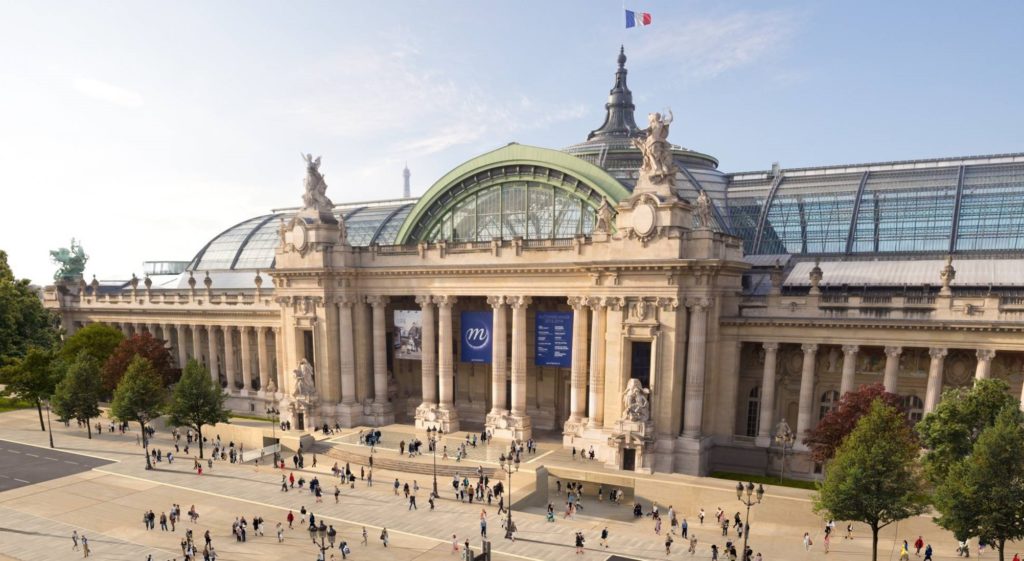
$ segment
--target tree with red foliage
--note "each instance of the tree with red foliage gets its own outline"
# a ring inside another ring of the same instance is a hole
[[[873,402],[880,398],[885,404],[895,408],[905,415],[905,407],[901,396],[887,392],[882,384],[862,385],[858,390],[849,392],[842,396],[836,407],[826,414],[816,426],[808,432],[803,441],[810,449],[810,456],[814,462],[823,464],[832,459],[843,440],[852,432],[860,419],[870,411]]]
[[[149,361],[165,386],[173,385],[180,373],[172,367],[172,359],[164,340],[155,338],[148,332],[143,331],[121,342],[103,365],[102,374],[102,385],[104,393],[109,396],[117,386],[132,360],[137,356],[143,357]]]

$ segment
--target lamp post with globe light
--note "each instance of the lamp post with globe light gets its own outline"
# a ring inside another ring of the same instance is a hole
[[[760,504],[765,492],[763,485],[759,484],[755,491],[753,482],[749,482],[745,485],[742,483],[737,483],[736,488],[737,497],[742,503],[746,505],[746,516],[742,523],[747,526],[747,531],[744,532],[744,542],[741,557],[744,561],[748,560],[747,553],[747,549],[749,534],[749,522],[750,508],[756,504]]]
[[[499,466],[501,470],[508,475],[508,487],[507,491],[508,501],[506,507],[507,517],[505,527],[505,539],[513,539],[513,526],[511,504],[511,480],[512,474],[516,469],[516,464],[512,461],[511,454],[507,459],[504,453],[499,458]]]
[[[784,418],[776,427],[775,434],[773,438],[776,443],[782,448],[782,469],[779,482],[783,481],[785,472],[787,451],[792,449],[796,439],[796,436]]]

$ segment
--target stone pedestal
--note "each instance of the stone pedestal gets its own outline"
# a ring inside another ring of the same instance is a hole
[[[430,404],[428,405],[420,405],[416,410],[415,427],[422,429],[426,429],[430,428],[443,430],[446,433],[454,432],[459,430],[458,415],[453,409],[442,409],[435,405]]]
[[[676,439],[674,457],[675,455],[674,468],[675,472],[696,476],[707,476],[709,472],[709,451],[713,444],[711,437],[700,437],[681,436]]]
[[[509,440],[525,440],[532,437],[532,428],[530,416],[516,416],[503,411],[499,413],[491,413],[487,415],[485,423],[486,428],[490,433],[493,438]]]
[[[363,415],[362,406],[357,403],[341,403],[334,407],[335,411],[332,419],[326,419],[321,422],[329,422],[333,426],[333,422],[337,422],[342,428],[349,428],[360,425]]]
[[[373,424],[377,426],[392,424],[395,422],[395,413],[394,408],[390,402],[380,403],[375,402],[371,406],[371,419]]]
[[[627,470],[629,468],[627,458],[629,454],[633,456],[631,471],[650,474],[653,470],[652,453],[653,435],[653,425],[649,422],[618,420],[615,424],[611,434],[607,439],[607,457],[605,461],[606,468]]]

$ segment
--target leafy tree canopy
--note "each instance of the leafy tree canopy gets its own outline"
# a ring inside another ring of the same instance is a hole
[[[137,356],[130,363],[114,392],[114,396],[111,405],[111,412],[114,417],[122,421],[135,421],[143,424],[159,416],[166,397],[164,385],[152,363],[144,357]]]
[[[103,323],[91,323],[77,331],[66,339],[61,350],[61,357],[69,363],[77,359],[80,354],[84,351],[96,361],[99,366],[103,365],[123,340],[124,336],[120,330]]]
[[[46,349],[52,347],[57,339],[56,318],[43,307],[41,299],[35,289],[31,287],[29,279],[17,279],[8,263],[7,253],[0,249],[0,364],[4,364],[15,358],[24,357],[32,347]]]
[[[940,515],[935,521],[941,526],[953,532],[958,539],[966,540],[971,537],[982,536],[998,548],[1000,561],[1004,560],[1004,549],[1006,541],[1015,541],[1024,538],[1024,519],[1018,513],[1024,512],[1024,443],[1024,416],[1016,405],[1007,405],[996,417],[994,424],[983,429],[977,438],[969,455],[949,465],[947,477],[935,488],[934,503]]]
[[[174,426],[187,426],[195,429],[199,435],[200,457],[203,457],[202,426],[228,421],[228,411],[224,406],[226,396],[219,385],[212,381],[209,371],[195,360],[189,360],[182,373],[181,378],[175,387],[169,409],[170,421]]]
[[[61,365],[55,356],[54,351],[35,348],[30,348],[25,355],[0,368],[0,382],[5,385],[2,394],[16,397],[34,403],[39,414],[41,430],[46,430],[42,420],[42,407],[41,402],[48,399],[53,395],[56,385],[62,374]]]
[[[66,420],[74,419],[86,422],[91,439],[91,428],[89,420],[100,415],[99,401],[101,393],[100,370],[99,362],[86,351],[82,351],[80,355],[69,365],[63,379],[57,384],[52,402],[54,410],[59,417]]]
[[[861,418],[854,429],[838,448],[825,478],[814,500],[815,511],[825,513],[831,518],[863,522],[871,528],[873,538],[872,559],[877,560],[878,531],[890,523],[923,513],[928,502],[916,465],[918,444],[902,413],[879,398],[873,402],[867,414]]]
[[[970,454],[974,444],[984,429],[994,424],[1000,412],[1009,405],[1017,406],[1017,399],[1010,394],[1007,382],[997,379],[977,380],[972,387],[948,389],[934,411],[925,416],[916,427],[922,443],[926,450],[923,461],[926,475],[934,485],[940,484],[945,478],[953,464]]]
[[[841,443],[854,429],[861,418],[867,414],[875,400],[880,399],[886,404],[903,412],[904,408],[902,398],[895,394],[886,392],[882,384],[862,385],[858,390],[849,392],[842,396],[837,406],[824,416],[815,428],[807,432],[804,442],[810,449],[812,459],[818,463],[826,463],[832,459]]]
[[[116,387],[130,364],[137,356],[147,359],[163,385],[168,386],[175,382],[176,373],[172,366],[172,359],[164,340],[154,338],[149,332],[142,332],[124,340],[117,346],[104,364],[102,370],[103,391],[110,393]]]

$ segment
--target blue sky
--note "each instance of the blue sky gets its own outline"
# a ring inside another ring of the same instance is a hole
[[[304,150],[322,155],[330,196],[337,202],[400,197],[402,164],[409,162],[415,195],[461,161],[512,141],[557,148],[583,140],[601,121],[619,44],[626,44],[630,83],[640,115],[670,106],[676,116],[671,141],[718,157],[725,172],[768,168],[774,160],[786,167],[1024,151],[1024,64],[1024,3],[708,1],[626,3],[629,8],[654,14],[651,28],[624,30],[621,2],[587,1],[555,2],[23,2],[0,0],[0,246],[9,252],[16,274],[44,284],[53,274],[47,251],[78,237],[92,257],[86,274],[121,279],[141,270],[142,260],[189,259],[216,233],[249,217],[300,202]]]

